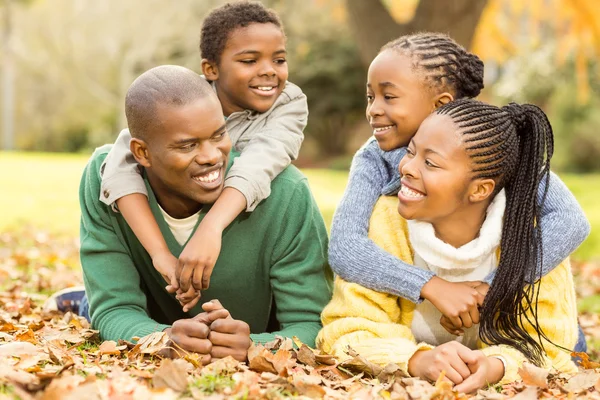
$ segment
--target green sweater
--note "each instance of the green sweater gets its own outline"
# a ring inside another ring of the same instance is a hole
[[[81,213],[80,237],[81,243],[81,261],[92,323],[104,340],[130,339],[165,329],[176,320],[190,318],[202,311],[200,304],[211,299],[218,299],[234,318],[242,320],[249,324],[253,341],[263,343],[274,339],[275,335],[287,337],[296,336],[309,346],[314,346],[314,340],[321,327],[320,313],[331,297],[331,272],[327,264],[327,234],[322,217],[311,194],[306,178],[293,166],[288,167],[272,183],[272,194],[251,213],[243,213],[223,232],[221,252],[213,272],[209,289],[203,292],[201,303],[185,314],[176,299],[164,289],[166,283],[153,266],[150,258],[122,216],[114,212],[99,200],[101,183],[100,168],[111,146],[105,146],[96,150],[84,171],[79,190]],[[160,211],[154,195],[146,180],[149,193],[149,203],[169,248],[176,257],[183,249],[174,238]],[[200,215],[201,220],[210,207],[204,207]]]

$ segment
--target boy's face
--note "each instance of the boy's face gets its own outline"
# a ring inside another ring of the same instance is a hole
[[[203,59],[203,73],[210,81],[215,81],[219,98],[226,116],[236,111],[251,110],[263,113],[269,109],[283,90],[288,77],[288,68],[286,59],[285,38],[281,29],[272,23],[253,23],[248,26],[235,29],[230,34],[218,66]]]
[[[222,192],[231,143],[225,127],[223,114],[217,98],[213,95],[209,95],[190,104],[181,106],[156,105],[156,117],[158,122],[152,132],[147,147],[148,158],[146,167],[150,183],[163,209],[176,218],[184,218],[199,210],[201,205],[214,203]]]
[[[366,116],[373,130],[373,134],[382,150],[387,151],[406,146],[417,131],[421,122],[435,109],[435,98],[424,84],[423,79],[414,69],[410,58],[395,51],[388,49],[379,54],[372,62],[368,71]]]

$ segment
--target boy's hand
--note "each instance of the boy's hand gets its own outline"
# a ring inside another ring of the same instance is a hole
[[[166,290],[170,293],[176,292],[179,287],[176,274],[177,258],[172,255],[169,250],[165,250],[157,253],[152,256],[152,260],[154,268],[159,272],[168,284]]]
[[[217,299],[202,305],[203,308],[209,316],[215,313],[219,312],[221,317],[214,320],[210,325],[211,332],[208,337],[212,344],[211,357],[212,361],[230,356],[239,361],[246,361],[248,349],[250,348],[252,342],[250,338],[250,329],[248,324],[243,321],[233,319],[230,314],[221,304]]]
[[[450,333],[456,335],[461,335],[465,332],[461,329],[457,329],[454,325],[449,318],[444,315],[440,319],[440,324]],[[468,281],[463,283],[475,289],[485,298],[490,287],[488,283],[482,282],[476,282]],[[480,322],[476,322],[473,319],[474,324]]]
[[[504,365],[500,359],[493,357],[487,357],[480,351],[473,351],[476,359],[474,363],[469,363],[469,367],[472,372],[472,374],[461,383],[454,388],[457,392],[470,393],[476,392],[479,389],[491,384],[494,384],[501,380],[504,375]]]
[[[408,365],[408,371],[411,376],[418,377],[432,381],[436,381],[442,372],[446,373],[444,378],[456,385],[461,383],[470,377],[472,372],[468,365],[476,363],[477,358],[474,351],[455,341],[450,341],[430,350],[416,352],[410,359]]]
[[[210,278],[221,249],[222,229],[215,228],[208,223],[206,224],[202,221],[194,234],[184,249],[176,263],[176,275],[181,289],[186,292],[192,287],[196,290],[205,290],[209,288]]]
[[[483,304],[485,296],[475,289],[475,286],[480,284],[480,282],[449,282],[438,277],[433,277],[423,288],[421,292],[422,297],[430,301],[449,321],[452,325],[453,329],[448,331],[453,334],[461,334],[463,327],[468,328],[479,323],[479,312],[478,307]]]

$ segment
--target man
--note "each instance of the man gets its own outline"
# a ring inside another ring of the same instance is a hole
[[[203,354],[206,361],[231,355],[240,360],[245,360],[250,341],[265,342],[273,339],[275,334],[287,337],[297,336],[311,347],[320,328],[320,312],[331,298],[331,273],[326,262],[327,238],[323,220],[311,194],[305,177],[293,166],[289,167],[272,182],[272,194],[251,213],[240,215],[223,233],[221,252],[212,276],[210,288],[202,293],[203,301],[211,301],[184,313],[174,295],[167,292],[164,280],[122,216],[100,201],[101,166],[111,146],[106,146],[96,150],[85,169],[80,186],[81,222],[81,260],[92,325],[105,340],[129,339],[158,331],[167,331],[176,347]],[[204,216],[222,192],[225,174],[235,155],[230,156],[231,144],[225,128],[223,113],[216,94],[202,77],[182,67],[164,66],[148,70],[131,85],[126,97],[126,115],[132,137],[131,150],[136,160],[143,168],[152,214],[147,218],[155,218],[172,253],[177,256]]]

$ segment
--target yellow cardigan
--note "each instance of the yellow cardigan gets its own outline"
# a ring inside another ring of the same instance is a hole
[[[416,343],[410,328],[415,304],[405,299],[392,295],[371,290],[357,284],[347,282],[336,276],[333,297],[322,313],[323,328],[317,338],[317,347],[341,360],[349,358],[344,351],[348,345],[370,361],[382,366],[391,363],[396,363],[407,373],[409,360],[416,351],[434,348],[426,343]],[[538,303],[538,321],[541,329],[553,342],[568,349],[573,349],[578,338],[576,299],[570,264],[568,258],[539,281],[540,289]],[[383,249],[408,263],[413,264],[413,252],[409,240],[407,223],[397,212],[397,197],[382,197],[375,207],[370,222],[369,237]],[[511,347],[505,345],[487,346],[478,340],[478,347],[487,356],[501,356],[506,362],[505,374],[500,383],[506,383],[519,379],[518,368],[526,359],[522,353]],[[546,366],[564,372],[574,372],[578,369],[571,360],[569,353],[543,340],[547,357]],[[534,339],[538,337],[532,326],[525,322],[525,327]]]

